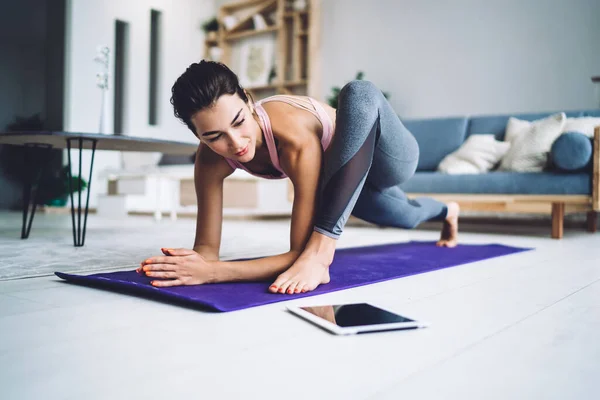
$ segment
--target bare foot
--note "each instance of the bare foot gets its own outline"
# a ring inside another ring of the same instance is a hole
[[[286,271],[279,275],[275,281],[268,289],[273,293],[288,293],[286,294],[302,293],[316,289],[321,284],[326,284],[330,282],[329,267],[332,263],[335,250],[336,240],[321,234],[315,231],[311,235],[305,249],[297,260]]]
[[[460,208],[458,204],[454,202],[447,203],[448,210],[446,219],[444,221],[440,239],[435,245],[442,247],[447,247],[451,248],[457,246],[458,242],[458,219],[460,211]]]
[[[316,289],[321,284],[326,284],[330,282],[329,267],[329,263],[324,263],[314,257],[300,257],[291,267],[279,276],[269,288],[272,293],[288,293],[286,294],[302,293]]]

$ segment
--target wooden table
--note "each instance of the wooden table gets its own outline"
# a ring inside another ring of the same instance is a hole
[[[191,155],[197,150],[197,144],[140,137],[107,135],[106,134],[44,131],[34,132],[0,132],[0,144],[22,146],[26,148],[26,159],[30,160],[32,152],[36,149],[68,149],[68,159],[69,183],[71,186],[71,173],[72,169],[71,152],[72,147],[79,150],[79,176],[82,176],[82,150],[87,149],[92,150],[86,203],[84,212],[83,227],[81,223],[82,211],[81,186],[79,187],[78,196],[77,219],[73,195],[73,188],[70,187],[71,209],[74,245],[78,247],[84,245],[87,221],[90,191],[95,151],[100,150],[146,152],[159,152],[172,155]],[[35,188],[40,180],[44,166],[43,160],[32,160],[37,166],[37,171],[26,178],[23,187],[23,221],[21,235],[22,240],[28,238],[36,208]]]

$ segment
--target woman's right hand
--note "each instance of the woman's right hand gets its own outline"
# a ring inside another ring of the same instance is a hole
[[[163,287],[185,285],[193,285],[217,282],[216,272],[218,269],[215,262],[209,262],[201,255],[195,251],[190,249],[168,249],[162,248],[161,250],[166,257],[150,257],[142,262],[138,272],[152,278],[158,278],[149,283],[156,287]]]
[[[179,253],[178,255],[189,255],[194,254],[194,251],[192,250],[187,250],[187,254],[185,254],[181,251],[185,251],[187,249],[178,249]],[[169,251],[169,248],[161,248],[161,252],[166,256],[172,256],[175,254],[171,254]],[[136,269],[137,274],[138,273],[144,272],[142,270],[142,266],[141,266]]]

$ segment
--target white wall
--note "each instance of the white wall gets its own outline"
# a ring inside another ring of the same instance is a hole
[[[323,94],[328,95],[332,86],[345,84],[360,70],[383,90],[391,92],[391,104],[403,117],[422,117],[456,115],[467,115],[591,108],[598,107],[597,91],[589,78],[600,73],[600,0],[514,0],[492,1],[470,0],[441,1],[437,0],[323,0],[322,40]]]
[[[126,97],[126,109],[124,118],[127,135],[143,137],[195,142],[195,137],[173,115],[172,107],[169,102],[171,86],[188,65],[201,59],[203,52],[203,34],[200,23],[214,13],[213,0],[70,0],[68,5],[65,130],[75,132],[98,132],[101,101],[101,92],[96,86],[96,73],[101,69],[93,60],[98,45],[108,45],[114,54],[114,26],[116,18],[129,23],[129,46]],[[148,125],[150,21],[150,9],[162,10],[162,35],[161,42],[158,126]],[[90,207],[96,207],[97,195],[106,192],[106,181],[100,178],[102,171],[108,168],[114,169],[121,165],[121,155],[117,152],[97,152],[94,163],[94,175],[90,197]],[[83,176],[87,179],[89,170],[90,152],[85,152]],[[108,108],[109,112],[108,125],[112,133],[112,90],[109,94]],[[74,157],[73,162],[76,167],[78,158]],[[78,173],[78,168],[74,168],[74,173]]]

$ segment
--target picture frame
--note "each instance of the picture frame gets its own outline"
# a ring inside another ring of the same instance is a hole
[[[240,46],[238,75],[240,83],[243,87],[251,88],[257,86],[261,86],[268,85],[270,73],[275,63],[275,39],[269,35],[262,35],[246,39]]]

